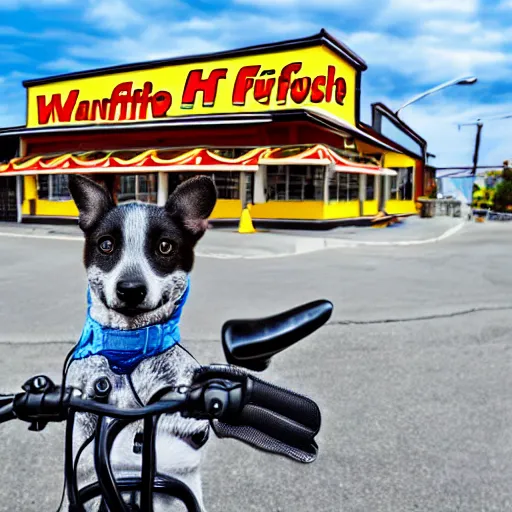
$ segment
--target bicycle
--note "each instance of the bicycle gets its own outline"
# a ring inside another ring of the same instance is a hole
[[[100,512],[153,512],[153,498],[155,493],[178,500],[185,505],[188,512],[202,512],[195,496],[188,486],[176,478],[156,473],[155,435],[158,418],[164,414],[180,413],[182,416],[208,420],[217,437],[237,439],[263,451],[284,456],[301,463],[311,463],[316,459],[318,448],[315,439],[321,424],[320,410],[314,401],[294,392],[263,381],[248,371],[263,372],[269,365],[272,357],[309,335],[327,322],[332,313],[333,304],[321,299],[270,317],[250,320],[230,320],[223,325],[221,338],[227,365],[213,365],[200,367],[188,386],[170,390],[156,401],[140,408],[120,409],[106,403],[112,387],[107,378],[99,378],[95,384],[95,396],[86,400],[79,389],[55,385],[47,376],[39,375],[31,378],[22,386],[23,392],[10,395],[0,395],[0,423],[16,419],[30,423],[29,431],[42,431],[49,422],[67,422],[64,466],[66,490],[70,504],[67,512],[86,512],[85,505],[97,498],[101,499]],[[80,412],[94,413],[98,418],[94,439],[94,459],[97,481],[79,489],[71,447],[74,415]],[[110,451],[116,438],[126,425],[139,420],[144,420],[141,477],[115,478],[110,459]],[[127,494],[140,500],[127,503],[123,496]]]

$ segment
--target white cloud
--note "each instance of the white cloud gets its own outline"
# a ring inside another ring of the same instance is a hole
[[[251,7],[278,8],[300,8],[305,7],[309,9],[327,8],[328,9],[338,9],[343,5],[350,5],[354,3],[350,0],[313,0],[315,1],[307,0],[234,0],[234,4],[239,4],[250,5]]]
[[[241,46],[238,34],[249,34],[258,29],[259,42],[270,42],[302,34],[314,33],[318,28],[307,21],[298,21],[290,20],[284,25],[280,20],[258,15],[246,15],[234,12],[208,17],[195,16],[177,23],[154,23],[128,32],[122,37],[98,39],[92,43],[72,45],[65,50],[73,58],[96,59],[100,54],[103,59],[112,62],[132,62],[216,52]],[[236,33],[232,27],[237,27]]]
[[[432,19],[424,22],[419,29],[420,33],[435,35],[452,44],[459,44],[463,43],[465,48],[470,47],[480,48],[492,46],[499,46],[505,43],[512,41],[512,30],[507,28],[500,30],[485,27],[481,21],[463,21],[440,19]]]
[[[437,18],[426,21],[421,28],[423,32],[430,32],[444,35],[448,34],[456,36],[472,35],[476,32],[481,30],[481,23],[477,21],[473,21],[469,22],[465,21],[458,21],[442,19]]]
[[[116,30],[120,31],[134,25],[141,24],[144,20],[142,15],[134,10],[128,3],[123,0],[90,0],[90,5],[86,12],[86,19],[95,23],[104,28]]]
[[[0,127],[6,127],[20,125],[24,124],[25,120],[25,93],[21,83],[22,79],[29,78],[23,72],[13,71],[0,77]]]
[[[55,60],[44,63],[39,66],[41,70],[42,69],[53,71],[68,72],[72,72],[90,68],[91,66],[82,63],[76,60],[63,57]]]
[[[459,166],[471,166],[475,140],[476,126],[457,127],[459,123],[475,121],[479,117],[483,118],[499,114],[512,112],[512,99],[506,99],[491,105],[479,105],[466,99],[459,99],[450,94],[449,98],[442,95],[432,96],[430,100],[423,100],[403,110],[400,117],[424,138],[428,141],[428,151],[436,155],[434,165],[442,167]],[[512,156],[512,147],[510,143],[510,132],[512,128],[512,119],[501,121],[484,121],[482,136],[479,165],[500,165],[503,160]],[[392,107],[398,105],[395,99],[377,96],[367,98],[368,109],[371,102],[379,100]]]
[[[406,13],[411,14],[415,11],[419,13],[461,13],[468,14],[475,13],[478,8],[478,0],[394,0],[390,0],[390,8],[394,10],[398,10]]]
[[[406,76],[413,82],[425,84],[451,79],[459,75],[478,73],[492,75],[495,79],[499,74],[505,78],[509,73],[508,67],[503,67],[512,63],[512,57],[507,53],[498,49],[480,49],[472,45],[468,47],[466,38],[459,41],[450,41],[435,35],[415,35],[409,38],[374,32],[357,32],[350,34],[342,34],[339,38],[351,47],[367,61],[369,67],[378,66]]]
[[[68,48],[68,53],[74,57],[90,59],[102,55],[104,61],[112,63],[129,63],[205,53],[219,51],[225,48],[217,43],[206,38],[190,36],[180,37],[174,37],[170,34],[157,28],[151,28],[133,37],[124,36],[116,39],[109,39],[99,40],[95,45],[81,45]]]

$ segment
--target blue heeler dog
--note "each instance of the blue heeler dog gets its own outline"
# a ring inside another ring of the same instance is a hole
[[[193,178],[181,184],[169,198],[164,207],[138,203],[116,206],[106,190],[87,177],[75,175],[69,178],[70,191],[79,211],[79,225],[85,236],[84,261],[89,283],[87,319],[82,335],[72,354],[66,373],[66,384],[80,388],[87,396],[94,396],[93,384],[100,377],[107,377],[113,387],[108,402],[124,408],[146,405],[167,390],[188,384],[198,363],[180,344],[178,321],[189,291],[189,277],[194,261],[194,247],[207,228],[209,217],[216,203],[216,190],[212,180],[204,176]],[[177,414],[160,417],[156,440],[157,472],[181,479],[192,489],[203,509],[200,470],[200,463],[209,432],[208,422],[184,418]],[[116,476],[140,476],[141,458],[142,421],[125,428],[114,443],[112,454],[113,471]],[[80,487],[96,480],[93,456],[93,438],[96,421],[95,415],[77,414],[73,442]],[[182,505],[155,494],[155,512],[183,510]],[[87,510],[99,510],[99,501]],[[68,499],[61,510],[68,510]]]

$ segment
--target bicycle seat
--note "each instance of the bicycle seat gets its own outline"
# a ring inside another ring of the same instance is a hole
[[[297,307],[273,316],[257,319],[236,319],[227,321],[222,327],[222,343],[226,359],[229,364],[240,366],[255,371],[264,371],[268,366],[273,356],[294,344],[312,333],[328,321],[332,313],[333,304],[326,300],[318,300]]]

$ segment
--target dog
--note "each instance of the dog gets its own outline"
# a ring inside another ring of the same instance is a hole
[[[82,175],[69,175],[69,189],[79,212],[79,226],[85,235],[84,262],[88,280],[88,316],[81,338],[72,353],[65,372],[65,384],[78,388],[88,397],[96,396],[94,384],[100,378],[107,378],[112,388],[107,402],[122,408],[134,408],[146,405],[164,392],[190,383],[195,369],[200,366],[190,353],[180,345],[178,325],[182,306],[188,294],[189,278],[194,262],[194,249],[208,227],[208,219],[216,203],[217,195],[213,180],[204,176],[192,178],[179,185],[163,207],[135,202],[117,206],[108,192],[94,181]],[[200,467],[209,433],[208,421],[185,418],[178,414],[161,416],[156,437],[157,473],[181,479],[193,492],[204,511]],[[94,463],[93,441],[97,418],[93,414],[77,413],[75,419],[73,438],[73,460],[77,460],[78,488],[97,480]],[[124,428],[114,442],[111,458],[114,475],[140,477],[143,422],[139,421]],[[184,510],[182,505],[172,499],[154,494],[155,512]],[[102,511],[99,498],[85,508],[89,511]],[[60,511],[69,510],[69,499],[67,494]],[[136,504],[138,496],[125,496],[127,501]],[[136,343],[142,336],[142,346]]]

